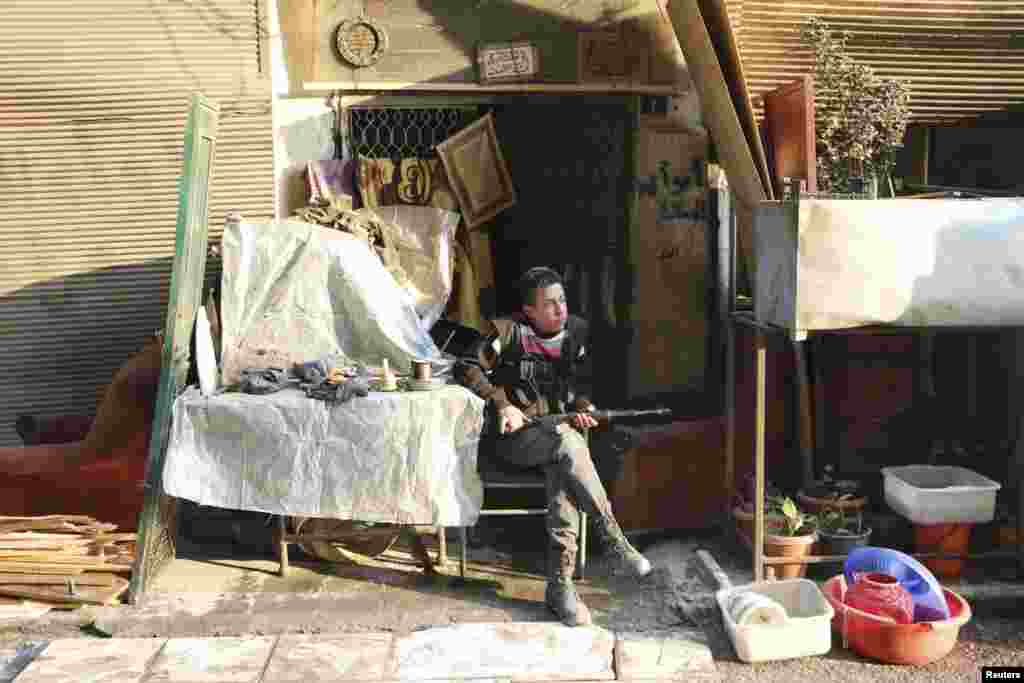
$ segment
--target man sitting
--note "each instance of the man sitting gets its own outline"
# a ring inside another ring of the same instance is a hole
[[[546,604],[567,626],[590,625],[591,614],[576,592],[572,579],[578,547],[579,508],[592,517],[605,546],[620,565],[640,578],[652,571],[649,561],[630,545],[613,515],[608,497],[595,469],[587,442],[581,431],[598,425],[590,413],[595,407],[586,397],[576,395],[576,372],[587,355],[588,331],[586,320],[569,315],[561,276],[548,267],[528,269],[519,282],[521,311],[512,317],[487,321],[482,338],[456,366],[456,376],[462,383],[487,402],[487,418],[483,439],[490,441],[494,449],[482,449],[509,463],[525,467],[541,466],[546,473],[548,513],[546,523],[549,540]],[[555,424],[535,418],[575,410],[569,423]]]

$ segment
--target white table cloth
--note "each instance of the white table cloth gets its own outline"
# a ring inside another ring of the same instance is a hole
[[[204,398],[195,387],[187,389],[175,402],[163,479],[166,493],[206,505],[279,514],[407,524],[461,526],[475,524],[482,504],[483,490],[477,471],[477,450],[483,419],[483,401],[461,386],[449,385],[430,392],[375,392],[335,406],[305,396],[300,390],[290,389],[263,396],[227,392]]]

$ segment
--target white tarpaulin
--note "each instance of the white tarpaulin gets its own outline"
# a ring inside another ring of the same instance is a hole
[[[452,291],[452,258],[451,247],[460,218],[458,213],[426,206],[397,205],[378,207],[372,211],[394,229],[388,237],[404,277],[400,283],[411,295],[423,325],[428,330],[443,314]]]
[[[193,387],[176,399],[162,484],[169,495],[219,507],[289,515],[410,524],[462,526],[475,524],[482,504],[483,489],[477,471],[477,449],[483,417],[483,401],[461,386],[449,385],[433,391],[392,393],[374,392],[334,406],[309,398],[296,389],[260,396],[228,392],[205,398]]]
[[[937,199],[853,200],[799,200],[797,217],[791,204],[765,204],[757,209],[755,220],[757,270],[755,303],[757,319],[796,331],[845,328],[873,324],[971,326],[1024,326],[1024,199],[951,200]]]
[[[248,367],[290,367],[292,363],[309,361],[339,353],[351,360],[378,367],[386,357],[394,370],[405,371],[413,358],[440,360],[440,353],[417,312],[414,297],[400,286],[364,241],[346,233],[302,222],[287,221],[262,224],[245,223],[226,225],[222,240],[223,262],[221,314],[222,318],[222,376],[224,385],[237,383],[241,370]]]

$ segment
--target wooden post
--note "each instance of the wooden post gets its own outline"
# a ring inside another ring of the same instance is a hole
[[[978,381],[977,377],[978,365],[978,334],[968,331],[966,341],[966,366],[965,370],[966,398],[965,410],[967,427],[962,444],[967,452],[973,456],[977,451],[982,435],[982,430],[978,428]]]
[[[283,515],[277,515],[277,548],[279,563],[279,573],[281,577],[286,577],[289,570],[288,545],[286,523],[286,517]]]
[[[732,314],[734,309],[736,288],[736,234],[736,216],[732,208],[734,202],[730,201],[730,209],[728,213],[728,235],[726,291],[723,295],[726,299],[722,321],[726,328],[725,369],[725,413],[726,421],[724,483],[726,520],[730,519],[732,491],[735,485],[736,391],[736,324]]]
[[[755,449],[755,499],[753,540],[754,544],[754,582],[761,581],[764,577],[764,524],[765,520],[764,499],[765,477],[766,367],[766,351],[764,331],[757,329],[755,336],[756,368]]]
[[[812,484],[814,477],[813,459],[814,444],[810,394],[811,390],[805,348],[806,342],[793,340],[792,344],[796,374],[797,408],[798,433],[802,470],[802,487],[806,492]]]
[[[734,478],[735,474],[736,403],[735,331],[735,324],[730,318],[726,324],[726,364],[725,393],[725,454],[724,472],[725,512],[727,521],[731,513],[732,493],[735,486]]]
[[[906,154],[910,162],[910,168],[906,178],[907,184],[917,186],[925,186],[929,184],[929,162],[931,142],[931,128],[923,125],[916,125],[907,127],[906,136]]]
[[[468,544],[468,535],[466,526],[459,526],[460,546],[459,569],[460,578],[465,579],[466,573],[466,559]]]
[[[825,463],[827,458],[826,447],[827,443],[826,424],[826,411],[824,370],[825,360],[825,337],[818,335],[813,337],[812,355],[813,371],[814,377],[812,390],[814,395],[813,416],[814,437],[813,442],[817,463]]]
[[[915,402],[918,397],[923,394],[929,410],[925,419],[934,419],[938,405],[936,396],[934,354],[934,347],[935,333],[930,330],[924,330],[918,337],[919,344],[918,353],[918,363],[915,376],[919,378],[914,395]],[[936,446],[936,437],[933,429],[922,429],[929,464],[935,465],[937,461],[938,450]],[[941,433],[944,437],[946,433],[944,429]]]
[[[1017,543],[1018,565],[1018,578],[1024,578],[1024,485],[1018,484],[1018,491],[1017,520],[1017,533],[1016,537]],[[1024,447],[1019,440],[1015,452],[1015,466],[1014,468],[1018,482],[1024,482]]]
[[[315,82],[319,80],[320,24],[320,0],[282,0],[278,3],[280,28],[283,41],[283,46],[289,67],[289,94],[296,95],[303,90],[305,82]]]
[[[1010,476],[1018,481],[1018,497],[1016,514],[1017,520],[1017,538],[1018,578],[1024,578],[1024,411],[1019,400],[1024,394],[1024,329],[1016,328],[1010,330],[1012,345],[1010,356],[1012,362],[1008,402],[1016,412],[1013,457],[1007,470]]]

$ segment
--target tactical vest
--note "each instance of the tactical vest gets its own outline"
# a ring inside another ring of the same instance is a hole
[[[542,415],[557,412],[564,412],[574,399],[572,382],[578,364],[584,360],[586,350],[581,342],[586,323],[582,319],[572,316],[568,320],[559,360],[552,360],[540,354],[526,352],[522,345],[519,320],[505,319],[493,321],[499,333],[497,338],[500,348],[498,362],[489,375],[492,383],[503,387],[509,400],[529,416]]]

